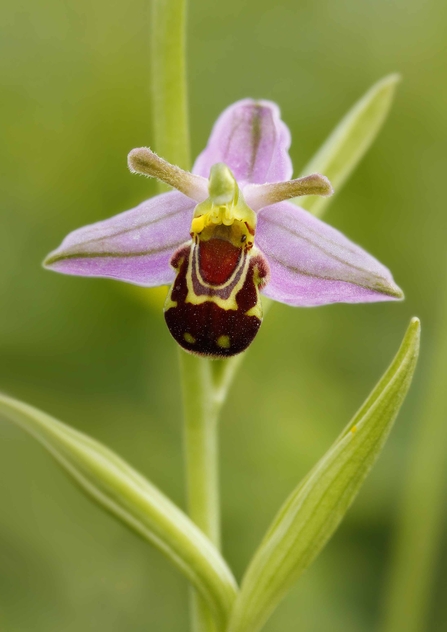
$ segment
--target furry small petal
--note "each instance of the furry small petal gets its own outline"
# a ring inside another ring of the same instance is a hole
[[[264,208],[258,215],[256,242],[267,258],[270,266],[270,281],[263,291],[265,295],[277,301],[296,306],[313,306],[341,302],[349,303],[383,301],[403,298],[403,293],[394,282],[390,271],[361,248],[346,238],[343,234],[291,203],[283,202]]]
[[[45,267],[58,272],[81,276],[108,277],[136,284],[150,287],[172,283],[175,275],[169,260],[176,249],[190,238],[189,232],[195,201],[176,191],[156,196],[144,202],[135,208],[103,221],[75,230],[66,237],[59,248],[50,254],[44,262]]]
[[[215,124],[206,148],[198,157],[193,168],[193,173],[208,178],[212,164],[223,162],[231,169],[240,186],[249,183],[259,184],[289,180],[292,175],[292,166],[288,151],[291,142],[289,130],[280,117],[280,111],[277,105],[269,101],[245,99],[230,106],[221,114]]]

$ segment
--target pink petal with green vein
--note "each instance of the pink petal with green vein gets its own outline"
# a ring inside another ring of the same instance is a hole
[[[269,262],[271,277],[263,293],[272,299],[295,306],[312,306],[340,302],[350,303],[382,301],[404,298],[402,292],[394,282],[390,271],[369,254],[346,238],[343,234],[291,203],[283,202],[266,207],[259,212],[256,236],[256,245],[263,251]]]
[[[144,202],[135,208],[103,221],[75,230],[66,237],[59,248],[51,253],[43,263],[46,267],[58,272],[80,276],[109,277],[144,286],[155,286],[173,283],[174,272],[169,263],[172,255],[179,245],[189,240],[189,233],[195,202],[177,191],[173,191],[156,196]]]
[[[277,105],[268,101],[257,101],[246,99],[234,104],[226,109],[216,121],[206,148],[198,157],[192,172],[207,178],[213,164],[223,162],[231,169],[240,186],[248,183],[263,184],[267,182],[277,182],[290,179],[292,175],[292,166],[288,151],[291,142],[289,130],[280,117],[280,111]]]

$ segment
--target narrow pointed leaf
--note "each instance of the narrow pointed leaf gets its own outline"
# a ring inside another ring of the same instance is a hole
[[[84,491],[100,505],[160,550],[195,586],[208,604],[215,618],[218,631],[224,629],[236,592],[236,583],[225,562],[215,547],[184,513],[155,487],[117,455],[97,441],[65,425],[39,410],[4,395],[0,395],[0,414],[12,420],[37,439]]]
[[[391,365],[367,400],[330,449],[298,486],[280,510],[248,568],[230,620],[228,632],[257,632],[295,581],[317,556],[340,522],[359,490],[367,474],[379,455],[410,385],[418,356],[420,327],[418,319],[412,319],[400,349]]]
[[[340,191],[344,183],[371,145],[386,119],[393,99],[396,86],[400,79],[399,75],[393,74],[384,78],[372,86],[368,91],[348,112],[314,156],[302,171],[302,176],[316,172],[324,174],[331,182],[336,194]],[[296,204],[318,216],[322,215],[327,206],[334,197],[328,198],[323,198],[316,196],[307,196],[294,200]]]

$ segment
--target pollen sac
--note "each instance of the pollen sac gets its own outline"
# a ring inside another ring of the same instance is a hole
[[[247,223],[236,220],[230,225],[209,223],[199,234],[193,234],[193,241],[179,249],[172,257],[171,264],[177,272],[176,277],[166,300],[164,312],[166,323],[174,339],[186,350],[195,354],[217,358],[229,357],[245,350],[253,340],[262,322],[262,308],[259,291],[265,285],[268,275],[268,265],[263,255],[253,247],[253,231]]]

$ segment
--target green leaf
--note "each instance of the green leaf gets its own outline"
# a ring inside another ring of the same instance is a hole
[[[252,560],[246,573],[230,621],[228,632],[257,632],[295,581],[316,557],[333,533],[357,494],[367,474],[379,455],[410,385],[415,368],[419,347],[420,325],[416,317],[411,322],[399,351],[391,365],[367,400],[330,449],[298,486],[281,509]]]
[[[344,117],[303,170],[301,176],[317,172],[325,175],[330,181],[337,195],[346,180],[369,148],[380,130],[388,114],[394,96],[396,85],[400,80],[400,76],[395,73],[384,78],[372,86],[368,92],[360,99]],[[320,217],[334,197],[326,198],[315,196],[307,196],[294,200],[294,203]]]
[[[208,604],[215,618],[217,630],[224,630],[236,593],[236,583],[227,565],[215,547],[185,514],[155,487],[117,455],[95,440],[65,425],[35,408],[6,396],[0,394],[0,413],[15,422],[39,441],[81,488],[100,505],[160,550],[194,585]]]

